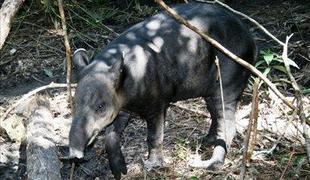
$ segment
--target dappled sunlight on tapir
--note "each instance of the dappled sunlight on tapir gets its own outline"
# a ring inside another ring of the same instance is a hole
[[[235,126],[235,117],[236,105],[245,87],[249,74],[247,70],[231,60],[196,34],[184,26],[179,24],[165,13],[160,13],[130,28],[109,44],[91,60],[87,56],[85,50],[79,50],[74,54],[73,59],[75,65],[79,71],[79,79],[75,96],[76,110],[69,135],[70,157],[83,158],[83,152],[90,139],[94,137],[104,128],[114,126],[108,132],[106,137],[109,161],[112,171],[118,180],[122,174],[127,172],[124,158],[120,150],[120,139],[118,127],[122,123],[118,123],[119,119],[126,119],[127,115],[117,116],[122,109],[137,114],[146,120],[148,133],[147,141],[149,154],[144,166],[147,170],[162,166],[163,160],[163,133],[165,116],[169,103],[190,98],[204,97],[212,119],[210,130],[203,142],[215,146],[212,157],[205,164],[204,168],[214,169],[220,167],[224,162],[225,155],[230,146],[236,131]],[[190,3],[173,7],[177,12],[191,23],[215,39],[236,55],[246,60],[250,63],[254,63],[256,54],[256,47],[253,39],[246,27],[234,15],[215,5],[199,3]],[[226,120],[223,116],[220,94],[220,89],[215,62],[215,57],[219,57],[224,91],[225,114]]]

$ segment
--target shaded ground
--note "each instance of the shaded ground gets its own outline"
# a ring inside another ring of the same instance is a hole
[[[250,87],[246,91],[239,109],[237,118],[238,134],[235,139],[223,169],[215,172],[189,167],[187,161],[198,152],[204,158],[209,158],[211,149],[201,150],[199,139],[206,133],[210,123],[210,118],[185,109],[204,111],[206,107],[201,99],[188,100],[177,104],[185,108],[174,106],[170,108],[167,114],[164,143],[166,160],[166,167],[158,171],[150,173],[143,171],[142,164],[147,155],[146,132],[146,124],[137,117],[132,119],[123,136],[123,152],[126,158],[129,173],[123,179],[160,179],[164,178],[175,179],[204,179],[219,178],[239,179],[243,140],[250,110]],[[33,4],[29,2],[19,14],[15,22],[7,44],[0,52],[0,115],[4,112],[10,105],[28,91],[53,81],[58,82],[64,82],[63,63],[65,55],[61,37],[55,27],[59,26],[49,15],[35,9]],[[264,179],[271,179],[283,177],[287,179],[308,179],[310,175],[310,168],[306,161],[306,155],[302,146],[303,140],[300,133],[297,129],[301,129],[295,119],[291,119],[289,110],[275,100],[269,100],[268,91],[263,91],[260,107],[258,140],[253,159],[247,173],[247,178]],[[284,41],[286,35],[295,34],[292,40],[290,57],[300,66],[301,70],[295,70],[294,74],[304,89],[310,88],[310,16],[309,12],[310,2],[288,0],[282,1],[278,0],[272,1],[259,0],[233,4],[233,7],[253,17],[261,23],[276,36]],[[116,10],[104,7],[98,12],[94,9],[92,16],[99,15],[101,23],[91,22],[96,18],[89,18],[89,22],[82,21],[78,15],[83,13],[83,9],[88,8],[72,2],[72,10],[68,11],[70,34],[73,48],[82,47],[89,49],[92,53],[109,42],[115,35],[104,28],[105,24],[119,33],[128,26],[155,12],[156,9],[141,5],[132,4],[130,9],[125,8]],[[5,142],[5,139],[0,138],[0,179],[26,179],[25,147],[18,143],[23,140],[25,116],[13,115],[5,121],[5,125],[8,129],[15,142]],[[77,165],[74,174],[74,179],[110,179],[112,175],[109,169],[103,144],[105,136],[99,135],[94,147],[87,150],[86,155],[86,162]],[[60,89],[50,90],[53,113],[55,117],[55,130],[57,135],[55,140],[59,147],[59,157],[67,154],[67,140],[71,117],[70,113],[65,102],[66,93]],[[281,47],[265,36],[255,27],[255,26],[249,25],[255,36],[260,49],[270,49],[274,52],[281,54]],[[291,96],[291,87],[282,83],[284,76],[275,70],[272,77],[286,95]],[[69,179],[71,163],[62,160],[62,179]],[[309,115],[309,96],[305,98],[306,110]],[[276,147],[272,152],[266,153],[271,147]]]

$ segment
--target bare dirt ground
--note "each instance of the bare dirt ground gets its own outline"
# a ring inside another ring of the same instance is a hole
[[[122,150],[126,158],[128,173],[123,179],[239,179],[244,139],[251,108],[251,88],[247,87],[238,109],[236,125],[238,131],[223,168],[218,171],[207,171],[203,169],[193,168],[188,165],[188,161],[198,155],[205,159],[211,156],[211,148],[201,145],[200,138],[207,133],[210,123],[210,119],[202,99],[194,99],[177,103],[177,106],[172,106],[168,109],[165,131],[164,147],[165,153],[165,167],[155,172],[147,172],[143,170],[143,160],[147,158],[146,123],[138,117],[134,117],[130,122],[123,135]],[[34,9],[31,3],[26,5],[16,18],[11,34],[6,45],[0,52],[0,115],[24,94],[40,86],[53,82],[64,82],[63,63],[65,56],[62,38],[57,30],[57,24],[45,16],[41,17],[42,12]],[[304,141],[301,134],[302,129],[300,123],[292,117],[289,109],[270,94],[268,90],[262,87],[259,109],[258,136],[251,163],[248,168],[246,179],[310,179],[310,167],[306,159],[306,154],[303,147]],[[306,89],[310,87],[310,5],[309,1],[278,0],[272,1],[258,0],[256,1],[245,1],[231,4],[234,8],[243,12],[254,18],[284,42],[286,35],[294,33],[290,47],[290,57],[299,65],[300,69],[293,72],[299,83]],[[0,137],[0,179],[27,179],[26,168],[25,143],[25,122],[27,117],[21,115],[22,107],[18,107],[3,124],[7,130],[13,142],[7,141],[4,137]],[[109,179],[113,177],[109,168],[104,147],[104,133],[101,133],[92,147],[87,149],[84,162],[76,165],[74,173],[74,179]],[[59,157],[67,156],[68,133],[71,122],[71,115],[66,102],[66,93],[64,89],[53,89],[48,91],[51,103],[51,108],[54,118],[55,141],[59,150]],[[109,34],[73,21],[77,16],[73,11],[69,11],[69,23],[72,22],[72,27],[69,35],[72,43],[72,48],[84,47],[93,52],[99,49],[116,36]],[[104,20],[104,24],[112,28],[118,33],[156,11],[147,8],[138,15],[122,9],[116,12],[122,15],[119,21]],[[246,21],[252,31],[261,50],[270,49],[274,52],[281,54],[281,47],[265,35],[256,27]],[[291,87],[282,83],[285,75],[275,72],[272,77],[284,94],[290,98],[292,94]],[[71,163],[65,160],[61,160],[61,173],[63,179],[69,179]],[[304,99],[306,114],[310,114],[309,92]],[[196,112],[205,111],[204,115]]]

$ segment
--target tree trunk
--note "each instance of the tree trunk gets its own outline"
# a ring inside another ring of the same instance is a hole
[[[35,102],[35,106],[34,110],[31,115],[27,127],[27,147],[26,151],[27,155],[27,172],[29,180],[36,179],[44,179],[59,180],[61,179],[60,170],[60,163],[57,154],[57,150],[55,144],[53,140],[54,134],[53,127],[52,123],[53,119],[52,115],[49,109],[49,101],[42,97],[36,97]]]
[[[7,37],[9,33],[11,27],[11,23],[15,15],[22,4],[25,0],[5,0],[2,5],[0,11],[0,48],[1,50]]]

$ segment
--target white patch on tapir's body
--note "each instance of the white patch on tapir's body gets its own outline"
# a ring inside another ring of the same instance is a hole
[[[130,32],[128,33],[127,33],[126,37],[130,40],[135,40],[136,39],[136,35],[134,33]]]
[[[152,43],[147,43],[148,46],[153,50],[158,53],[161,52],[161,49],[164,43],[164,42],[163,38],[159,37],[155,37],[152,41]]]
[[[147,63],[148,62],[148,58],[144,51],[142,47],[138,45],[134,46],[132,51],[130,55],[129,63],[131,64],[130,67],[134,67],[135,68],[130,68],[131,73],[134,78],[134,79],[136,83],[140,82],[145,75]]]
[[[146,24],[146,28],[149,30],[158,30],[160,27],[161,21],[158,19],[154,19],[156,20],[150,21],[150,22]]]
[[[196,32],[193,32],[187,28],[185,27],[184,27],[180,29],[180,33],[182,38],[188,38],[188,41],[186,45],[186,48],[183,48],[190,52],[194,54],[197,52],[198,46],[198,39],[199,37],[194,33]]]
[[[117,49],[115,48],[111,48],[106,52],[108,53],[104,53],[103,56],[103,57],[108,59],[109,58],[110,58],[114,55],[118,53]]]
[[[161,21],[158,19],[154,19],[156,20],[153,20],[146,24],[147,31],[147,35],[150,36],[154,36],[159,29],[160,29]]]
[[[118,51],[114,48],[112,48],[107,51],[107,52],[112,54],[116,54],[117,52]]]

